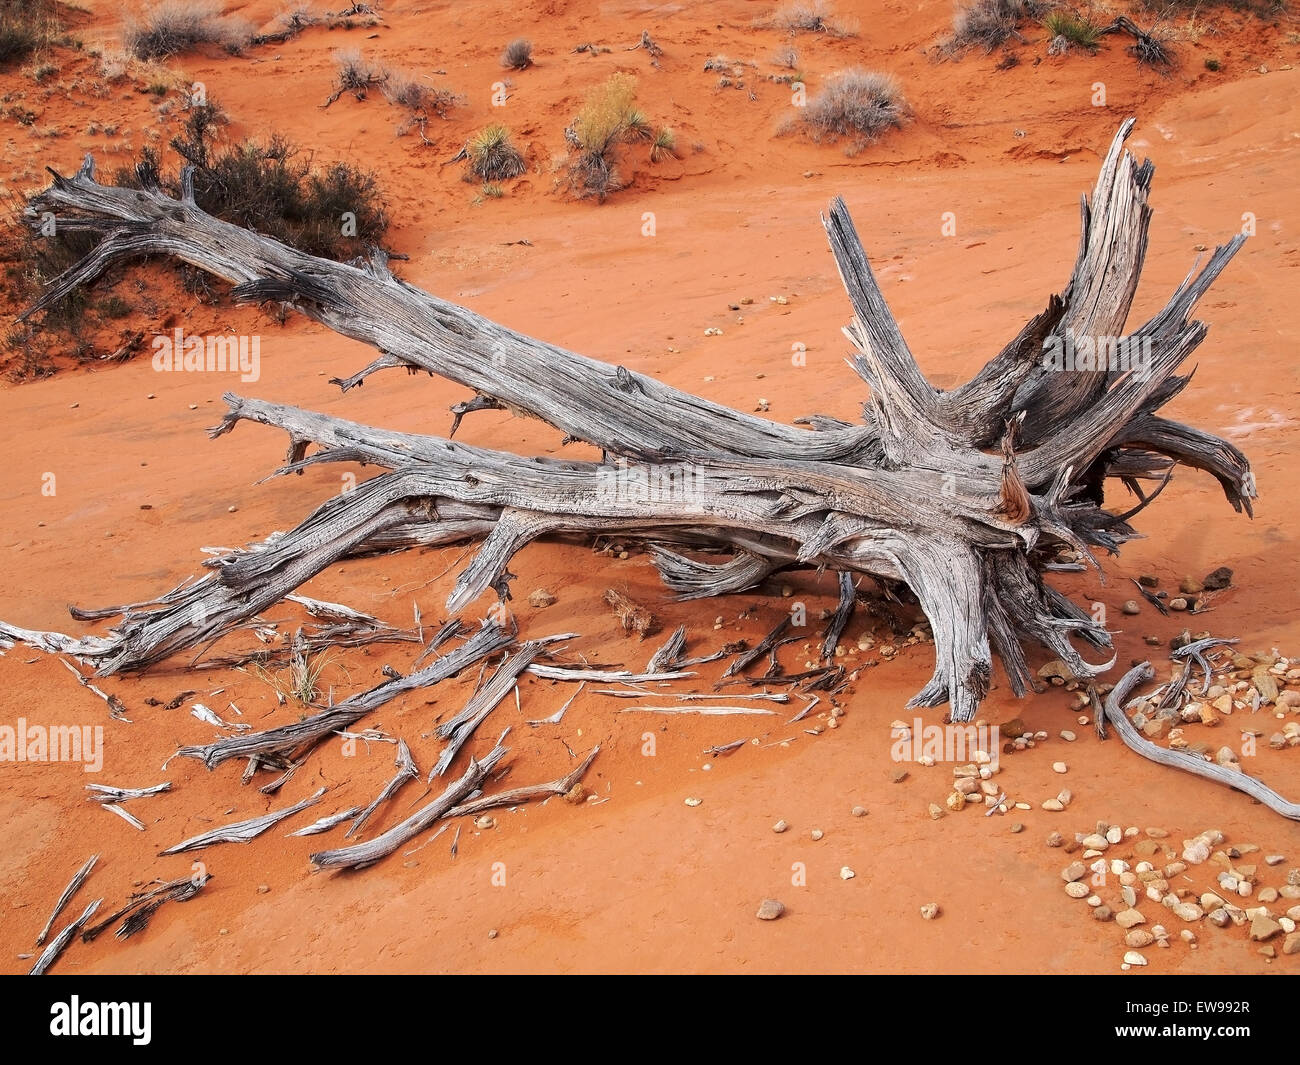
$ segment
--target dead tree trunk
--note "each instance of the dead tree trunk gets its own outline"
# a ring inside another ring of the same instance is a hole
[[[230,410],[214,437],[246,419],[281,428],[289,435],[288,471],[323,461],[363,461],[390,470],[321,505],[297,529],[207,563],[215,571],[151,603],[132,606],[109,636],[76,638],[0,625],[0,636],[76,655],[104,674],[146,667],[180,650],[205,644],[286,595],[336,560],[353,554],[482,538],[483,546],[455,584],[447,609],[462,610],[488,589],[507,596],[509,558],[535,538],[618,533],[647,541],[667,587],[684,598],[742,591],[777,570],[799,567],[863,572],[910,585],[933,625],[936,671],[911,705],[950,703],[953,719],[970,720],[989,687],[994,651],[1017,695],[1031,683],[1023,644],[1041,643],[1083,679],[1111,668],[1083,660],[1072,639],[1109,649],[1106,629],[1042,579],[1066,548],[1095,564],[1094,548],[1112,552],[1136,534],[1128,521],[1154,498],[1138,482],[1165,480],[1179,463],[1216,476],[1235,510],[1249,512],[1255,489],[1248,462],[1232,444],[1156,414],[1190,379],[1175,373],[1207,333],[1188,315],[1245,239],[1235,236],[1177,288],[1163,310],[1133,332],[1124,333],[1146,248],[1152,166],[1123,150],[1133,119],[1114,137],[1091,200],[1082,202],[1082,243],[1064,290],[971,380],[953,391],[938,390],[924,378],[882,296],[843,201],[836,198],[823,222],[855,316],[844,332],[855,351],[852,365],[871,389],[861,426],[813,415],[809,431],[762,420],[512,331],[393,277],[382,254],[350,265],[321,260],[207,215],[195,205],[187,175],[182,198],[95,183],[92,160],[33,199],[28,217],[54,212],[60,227],[103,237],[92,253],[53,282],[30,316],[122,260],[146,254],[174,256],[233,283],[237,300],[285,302],[334,330],[378,348],[379,359],[340,385],[346,390],[381,368],[404,366],[448,377],[477,393],[455,416],[494,406],[533,416],[605,452],[601,462],[528,459],[434,437],[392,433],[293,408],[227,395]],[[1102,485],[1117,477],[1137,493],[1139,502],[1122,515],[1103,509]],[[1101,356],[1074,367],[1053,358],[1067,340]],[[1140,364],[1115,360],[1116,352],[1141,352]]]

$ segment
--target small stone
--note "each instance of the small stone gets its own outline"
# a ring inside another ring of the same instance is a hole
[[[762,900],[755,916],[760,920],[772,921],[781,917],[785,911],[784,905],[778,900],[768,898]]]
[[[1127,932],[1124,939],[1125,944],[1130,947],[1139,948],[1150,946],[1155,941],[1155,937],[1148,931],[1138,928]]]
[[[950,811],[957,812],[963,809],[966,803],[966,797],[961,791],[953,791],[946,797],[945,804]]]
[[[1014,834],[1018,834],[1024,831],[1024,823],[1016,822],[1010,826],[1010,831]]]
[[[1146,919],[1144,915],[1139,911],[1133,908],[1129,908],[1118,913],[1115,918],[1116,922],[1123,928],[1128,929],[1145,923]]]
[[[703,799],[695,797],[689,797],[684,800],[685,805],[689,807],[697,807],[702,804]]]
[[[862,817],[866,816],[868,812],[866,808],[861,806],[854,806],[851,811],[852,816],[857,817]]]
[[[1076,734],[1072,731],[1068,730],[1062,730],[1060,733],[1060,738],[1067,742],[1074,742],[1077,738]]]
[[[934,803],[928,804],[928,812],[931,819],[936,821],[946,816],[946,812],[944,808]]]
[[[1068,896],[1075,899],[1082,899],[1087,897],[1090,893],[1090,888],[1085,884],[1079,881],[1065,884],[1065,891]]]
[[[1131,950],[1124,953],[1124,963],[1131,966],[1145,966],[1149,963],[1144,956],[1136,951]]]
[[[557,597],[547,589],[539,588],[532,591],[529,595],[528,600],[531,606],[538,608],[543,608],[548,607],[557,602]]]
[[[1064,841],[1061,833],[1057,831],[1053,831],[1047,839],[1046,843],[1048,847],[1057,848],[1061,847]]]
[[[1285,938],[1282,953],[1285,955],[1292,955],[1300,953],[1300,932],[1293,932]]]
[[[1193,903],[1183,902],[1172,907],[1172,912],[1181,919],[1190,923],[1201,919],[1205,914],[1204,910],[1199,906]]]
[[[1190,864],[1197,865],[1204,863],[1209,858],[1211,847],[1210,842],[1201,836],[1190,840],[1185,840],[1182,858]]]
[[[496,823],[492,817],[487,815],[482,815],[474,820],[475,827],[484,830],[490,829],[494,827]]]
[[[1059,774],[1064,774],[1068,772],[1068,767],[1065,762],[1058,761],[1053,763],[1052,767],[1053,771]]]
[[[1205,590],[1219,590],[1230,586],[1233,575],[1233,570],[1227,566],[1217,568],[1205,577],[1202,583]]]
[[[1276,950],[1272,945],[1267,945],[1258,949],[1258,953],[1263,956],[1271,959],[1276,957]]]
[[[1259,902],[1264,903],[1272,903],[1277,901],[1278,897],[1278,892],[1276,888],[1269,886],[1261,889],[1257,897]]]
[[[848,865],[841,868],[839,875],[842,880],[849,880],[855,877],[855,873]]]
[[[1083,878],[1087,872],[1087,868],[1083,862],[1075,861],[1061,872],[1062,879],[1067,883],[1077,881]]]
[[[1138,603],[1134,600],[1125,600],[1122,606],[1122,613],[1126,615],[1136,615],[1140,613],[1140,608]]]
[[[1265,913],[1260,912],[1255,915],[1251,921],[1249,935],[1251,940],[1257,942],[1263,942],[1273,937],[1282,930],[1279,923]]]
[[[1285,856],[1280,854],[1274,854],[1265,856],[1265,863],[1270,866],[1275,866],[1285,861]]]
[[[1186,611],[1188,608],[1188,601],[1186,598],[1179,596],[1168,601],[1168,606],[1170,610],[1177,611]]]
[[[489,939],[494,939],[498,938],[499,933],[497,929],[490,929],[487,934]]]
[[[1040,805],[1043,810],[1055,812],[1060,812],[1064,810],[1064,805],[1057,799],[1050,799],[1045,801]]]
[[[574,785],[563,797],[564,801],[573,805],[580,805],[586,800],[586,788],[579,782]]]
[[[814,841],[819,841],[825,836],[822,830],[814,828],[810,833],[810,838]]]
[[[908,778],[908,771],[904,769],[895,769],[891,775],[891,782],[897,784],[902,782]]]
[[[259,884],[256,891],[260,894],[265,894],[270,892],[270,887],[266,884]]]
[[[928,903],[921,905],[920,910],[921,916],[926,920],[934,920],[940,915],[941,911],[939,904],[935,903]]]
[[[1109,843],[1105,836],[1096,833],[1085,836],[1080,842],[1086,848],[1100,851],[1104,851],[1109,847]]]

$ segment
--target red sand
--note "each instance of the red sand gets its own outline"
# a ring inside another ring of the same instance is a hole
[[[944,387],[971,375],[1067,278],[1077,240],[1077,202],[1118,124],[1128,113],[1140,116],[1130,148],[1156,162],[1150,249],[1133,322],[1159,307],[1204,246],[1229,238],[1246,211],[1259,230],[1199,308],[1211,328],[1193,383],[1172,406],[1175,418],[1223,434],[1248,452],[1261,490],[1255,520],[1234,515],[1211,478],[1186,470],[1138,523],[1147,536],[1095,577],[1060,580],[1069,594],[1106,603],[1113,618],[1132,592],[1128,577],[1150,570],[1175,583],[1220,565],[1236,570],[1235,588],[1202,623],[1247,647],[1299,654],[1291,401],[1297,390],[1293,304],[1300,250],[1289,221],[1300,162],[1300,81],[1288,29],[1214,17],[1220,35],[1181,42],[1182,68],[1168,78],[1140,69],[1109,37],[1097,56],[1045,57],[1041,29],[1030,28],[1019,67],[995,71],[996,56],[938,62],[925,52],[947,30],[949,4],[839,4],[858,15],[862,35],[840,40],[801,36],[794,41],[814,90],[825,75],[853,63],[898,75],[916,116],[905,130],[852,158],[796,136],[776,137],[790,91],[748,72],[744,89],[718,89],[704,59],[719,52],[769,71],[782,34],[752,26],[769,4],[418,3],[388,12],[378,30],[314,31],[238,58],[188,54],[171,63],[221,103],[241,133],[288,135],[324,160],[348,159],[376,169],[396,220],[389,245],[410,256],[401,276],[525,332],[751,411],[765,397],[781,422],[815,411],[855,419],[864,389],[843,363],[846,306],[817,216],[835,193],[850,207],[901,327],[930,379]],[[1058,872],[1071,859],[1043,844],[1051,830],[1091,831],[1095,821],[1164,827],[1174,842],[1210,827],[1300,865],[1300,829],[1235,793],[1142,761],[1076,724],[1061,692],[1017,701],[1000,685],[983,709],[990,723],[1020,717],[1054,737],[1035,750],[1006,757],[998,780],[1035,809],[999,818],[971,811],[930,821],[927,804],[947,794],[948,769],[913,766],[906,782],[891,784],[889,724],[930,673],[928,646],[863,674],[838,730],[808,735],[763,718],[676,719],[617,713],[622,703],[584,693],[559,727],[527,729],[509,700],[481,731],[514,723],[511,786],[550,778],[577,752],[603,745],[586,785],[602,799],[580,808],[557,802],[496,813],[496,828],[464,827],[457,858],[448,855],[449,836],[354,875],[312,874],[305,856],[341,835],[286,840],[282,833],[345,805],[365,805],[392,773],[392,746],[344,759],[336,744],[321,749],[275,800],[239,783],[239,766],[211,772],[190,759],[159,768],[179,744],[208,742],[213,729],[143,702],[195,686],[221,716],[232,698],[256,728],[293,719],[256,678],[228,670],[189,674],[180,658],[143,676],[107,679],[133,723],[113,722],[56,660],[19,647],[0,658],[0,721],[104,725],[106,756],[97,777],[69,764],[0,765],[0,966],[18,971],[63,884],[92,851],[104,856],[70,910],[101,896],[118,905],[133,884],[190,870],[191,856],[156,858],[158,850],[206,829],[301,799],[322,784],[332,791],[309,813],[249,844],[199,853],[216,879],[193,903],[167,905],[144,934],[123,944],[107,936],[66,953],[57,972],[648,971],[1118,971],[1124,933],[1065,897]],[[211,443],[202,430],[218,420],[225,389],[379,425],[444,434],[463,390],[437,379],[382,373],[344,397],[326,379],[358,370],[372,352],[297,318],[282,326],[257,309],[193,306],[178,299],[170,313],[122,326],[262,334],[262,379],[238,384],[209,374],[159,376],[145,357],[0,389],[8,462],[0,476],[0,526],[9,552],[0,616],[21,625],[80,632],[64,608],[147,598],[198,571],[201,547],[236,546],[290,526],[339,487],[340,467],[255,485],[283,456],[283,437],[251,426]],[[641,665],[653,648],[622,635],[600,597],[613,584],[689,630],[693,654],[730,638],[759,639],[788,606],[778,588],[696,604],[669,604],[646,557],[593,558],[585,548],[535,544],[514,561],[516,608],[527,636],[570,630],[593,661]],[[12,70],[0,80],[41,115],[32,128],[4,119],[6,172],[21,189],[47,164],[66,173],[94,150],[103,174],[149,123],[148,98],[116,85],[105,99],[84,92],[92,63],[60,50],[56,86],[79,78],[83,87],[44,90]],[[677,131],[681,160],[634,167],[634,185],[602,206],[565,199],[552,186],[563,129],[589,86],[620,69],[637,73],[644,110]],[[435,619],[462,548],[346,563],[306,591],[406,624],[413,598]],[[425,146],[378,95],[326,109],[335,47],[362,47],[366,55],[434,78],[468,98]],[[533,172],[500,200],[474,205],[459,166],[443,166],[470,132],[500,117],[528,144]],[[1148,949],[1149,971],[1291,971],[1296,960],[1265,961],[1243,931],[1198,926],[1201,948]],[[363,722],[406,737],[426,772],[436,755],[433,717],[460,708],[472,677],[399,700]],[[472,443],[553,455],[556,432],[494,412],[472,416],[459,436]],[[134,787],[171,779],[172,793],[130,805],[148,825],[142,834],[85,801],[87,781]],[[385,661],[405,669],[407,647],[340,652],[326,677],[341,693],[372,685]],[[491,82],[503,79],[496,56],[519,33],[535,41],[537,66],[510,76],[512,97],[502,115],[489,105]],[[1142,636],[1178,632],[1179,618],[1122,618],[1118,666],[1146,656]],[[1248,768],[1291,797],[1300,793],[1296,750],[1262,752]],[[523,719],[552,714],[572,689],[530,678],[521,685]],[[833,579],[789,580],[812,616],[833,605]],[[116,5],[91,3],[81,38],[114,41]],[[370,831],[396,824],[420,800],[414,784],[372,819]],[[625,50],[645,28],[665,48],[658,70],[645,52]],[[768,745],[710,759],[702,751],[744,736]],[[788,915],[773,924],[753,919],[766,896],[781,898]],[[84,127],[113,117],[132,131],[108,141]],[[1067,813],[1037,808],[1065,783],[1074,791]],[[531,589],[547,587],[559,603],[538,611],[525,603]],[[268,24],[277,5],[253,3],[236,12]],[[615,50],[589,58],[569,50],[588,39]],[[1108,107],[1091,107],[1093,82],[1106,81]],[[791,345],[807,345],[808,367],[792,368]],[[57,495],[40,494],[43,473],[57,474]],[[926,901],[943,907],[933,923],[919,917]],[[642,236],[643,214],[654,211],[656,236]],[[945,211],[957,219],[956,237],[940,232]],[[656,736],[656,755],[644,757],[644,733]],[[1203,67],[1206,55],[1223,60],[1219,75]],[[1056,734],[1073,727],[1080,741],[1066,745]]]

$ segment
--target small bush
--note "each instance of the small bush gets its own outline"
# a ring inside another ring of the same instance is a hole
[[[847,24],[834,17],[830,4],[822,0],[793,0],[777,10],[773,18],[773,25],[792,34],[802,33],[821,33],[836,37],[851,36],[853,31]]]
[[[457,95],[451,91],[430,85],[405,72],[381,71],[377,77],[385,98],[392,104],[405,108],[413,113],[427,116],[432,113],[444,118],[459,101]]]
[[[251,39],[252,33],[246,24],[222,17],[218,6],[210,0],[163,0],[146,11],[140,19],[128,19],[124,26],[123,39],[127,53],[143,60],[163,59],[202,45],[217,45],[232,53],[240,51]]]
[[[1047,14],[1043,23],[1051,37],[1053,48],[1058,40],[1063,40],[1067,46],[1077,46],[1093,53],[1100,47],[1101,27],[1094,23],[1089,18],[1062,11],[1054,11]]]
[[[974,0],[966,6],[959,9],[953,19],[954,35],[947,44],[950,49],[959,50],[975,46],[980,47],[987,53],[1014,37],[1019,39],[1018,25],[1023,21],[1040,17],[1048,10],[1050,3],[1046,0]]]
[[[655,134],[644,112],[636,108],[631,108],[627,113],[624,120],[624,137],[629,141],[653,141]]]
[[[487,198],[494,199],[502,198],[505,194],[503,187],[495,183],[485,183],[481,189],[482,196]]]
[[[896,80],[887,74],[854,69],[831,78],[824,90],[807,103],[802,120],[815,141],[848,139],[847,151],[852,154],[877,139],[890,128],[901,128],[906,116],[906,104]]]
[[[526,165],[522,155],[513,144],[509,131],[503,124],[492,124],[481,130],[472,137],[465,147],[471,173],[486,182],[497,182],[517,177],[526,172]]]
[[[570,132],[572,142],[577,150],[569,172],[570,186],[580,198],[595,197],[602,203],[609,193],[623,187],[617,168],[617,144],[627,133],[629,116],[635,115],[636,79],[629,74],[617,73],[589,92]]]
[[[359,51],[354,49],[336,51],[334,55],[336,67],[333,91],[325,103],[326,108],[346,93],[351,91],[357,100],[364,100],[370,87],[383,85],[389,75],[381,68],[372,65],[363,59]]]
[[[1204,65],[1206,69],[1212,72],[1217,72],[1222,68],[1219,59],[1210,57],[1212,58],[1205,58]]]
[[[791,46],[785,46],[777,51],[773,57],[773,63],[778,66],[788,69],[793,70],[797,69],[799,65],[798,52]]]
[[[509,43],[504,50],[500,58],[500,65],[506,69],[519,70],[525,70],[533,64],[532,53],[532,42],[524,38],[517,38]]]

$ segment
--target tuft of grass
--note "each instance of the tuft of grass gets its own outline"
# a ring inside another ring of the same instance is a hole
[[[1207,70],[1213,72],[1218,72],[1221,68],[1221,62],[1217,58],[1209,57],[1204,60],[1204,65]]]
[[[624,137],[629,141],[653,141],[655,134],[646,115],[639,109],[633,107],[626,113],[624,121]]]
[[[1042,21],[1050,36],[1054,48],[1057,42],[1063,40],[1067,46],[1078,47],[1093,53],[1099,48],[1101,39],[1101,27],[1086,16],[1060,10],[1049,12]]]
[[[465,148],[470,172],[486,182],[493,183],[517,177],[526,172],[526,164],[522,155],[514,145],[509,130],[501,123],[495,123],[482,129],[471,137]]]
[[[650,159],[651,163],[659,163],[666,155],[676,156],[676,141],[674,131],[666,126],[659,129],[655,135],[651,146]]]
[[[505,194],[504,188],[500,185],[495,183],[485,183],[480,190],[483,197],[491,199],[497,199],[502,198]]]
[[[161,0],[137,18],[128,18],[123,29],[123,40],[126,51],[135,58],[145,60],[163,59],[205,45],[218,45],[233,54],[238,53],[252,38],[251,28],[243,22],[222,17],[219,5],[212,0]]]
[[[1013,38],[1023,41],[1017,29],[1022,21],[1042,17],[1051,7],[1049,0],[972,0],[956,12],[953,19],[953,35],[947,43],[949,51],[958,51],[978,46],[988,53]]]
[[[776,65],[791,70],[797,69],[799,65],[799,61],[798,54],[795,48],[787,45],[779,49],[774,55],[772,61]]]
[[[854,31],[849,25],[835,17],[830,4],[823,0],[792,0],[776,10],[771,23],[777,28],[793,34],[802,33],[820,33],[835,37],[852,36]]]
[[[815,141],[847,139],[846,153],[854,154],[892,128],[901,128],[907,116],[907,105],[897,81],[890,75],[856,68],[832,77],[821,92],[809,101],[802,115],[803,124]]]
[[[509,43],[504,50],[500,58],[500,63],[503,68],[514,70],[523,70],[533,65],[532,51],[533,47],[532,42],[525,38],[517,38]]]

